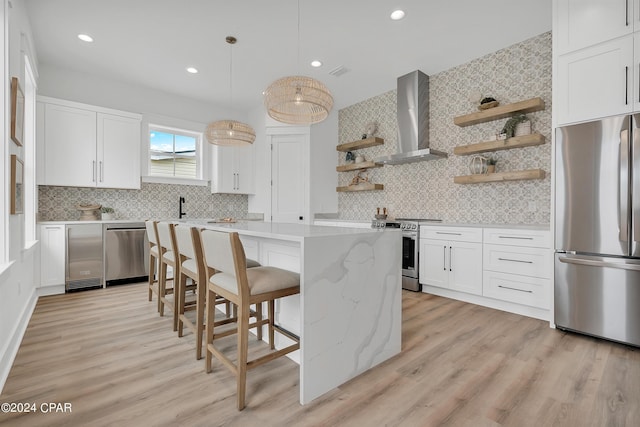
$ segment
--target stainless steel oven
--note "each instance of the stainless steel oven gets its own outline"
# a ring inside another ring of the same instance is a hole
[[[421,291],[421,286],[419,282],[419,222],[440,222],[440,220],[426,219],[408,219],[400,218],[395,220],[373,220],[372,224],[372,228],[397,228],[401,229],[402,233],[402,288],[413,291]]]

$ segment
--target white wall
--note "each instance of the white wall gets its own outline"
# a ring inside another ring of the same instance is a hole
[[[8,27],[8,39],[8,43],[1,43],[5,46],[3,75],[1,81],[4,82],[2,112],[4,116],[4,140],[2,156],[4,173],[2,181],[2,192],[4,199],[0,206],[3,225],[5,248],[0,260],[0,391],[5,382],[37,298],[36,293],[36,284],[39,280],[39,247],[37,242],[25,242],[25,215],[8,215],[4,213],[9,211],[10,177],[9,157],[13,153],[24,159],[24,146],[36,143],[25,138],[22,148],[18,146],[10,139],[8,126],[10,114],[8,95],[11,76],[19,77],[20,82],[24,82],[24,54],[29,55],[32,65],[38,64],[31,47],[32,35],[22,0],[12,0],[10,8],[8,0],[2,0],[3,16],[3,27]]]

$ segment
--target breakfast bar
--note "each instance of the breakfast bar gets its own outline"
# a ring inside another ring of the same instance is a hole
[[[300,403],[305,404],[397,354],[401,351],[401,235],[399,230],[381,230],[316,226],[311,225],[249,221],[233,223],[211,223],[206,220],[180,220],[181,224],[221,231],[236,232],[240,235],[247,257],[258,260],[262,264],[300,272],[300,294],[284,298],[276,308],[276,322],[300,337],[300,350],[288,355],[300,365]],[[286,337],[275,343],[278,348],[287,346]]]

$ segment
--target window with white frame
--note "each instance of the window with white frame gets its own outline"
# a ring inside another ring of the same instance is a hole
[[[148,176],[169,177],[185,179],[202,179],[202,134],[191,131],[154,125],[149,125],[149,161]]]

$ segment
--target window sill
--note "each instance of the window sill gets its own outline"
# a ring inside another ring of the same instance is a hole
[[[209,182],[206,180],[193,179],[179,178],[166,177],[152,176],[142,176],[142,182],[149,183],[171,184],[178,185],[208,186]]]

